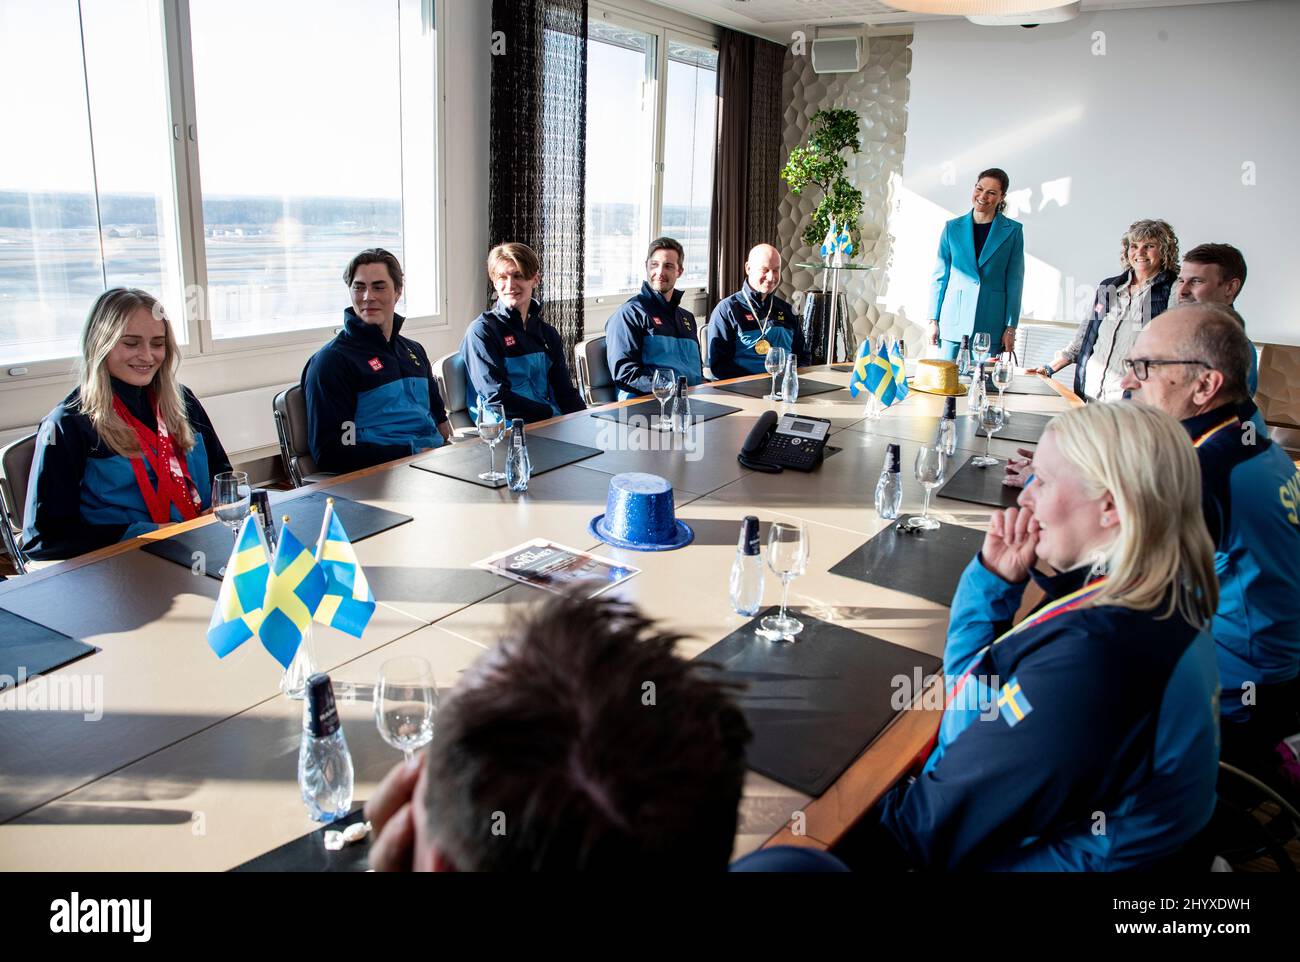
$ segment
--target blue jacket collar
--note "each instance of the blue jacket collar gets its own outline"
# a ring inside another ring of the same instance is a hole
[[[747,297],[755,306],[761,309],[765,306],[769,298],[775,297],[775,292],[770,295],[764,295],[758,292],[750,285],[747,279],[742,284],[741,292],[742,296],[742,301]]]
[[[363,342],[379,345],[386,345],[391,342],[385,340],[378,326],[365,323],[350,306],[344,310],[344,326],[348,335]],[[401,315],[395,314],[392,329],[392,340],[395,341],[404,323],[405,318]]]
[[[507,307],[501,300],[497,299],[487,313],[522,327],[527,327],[526,320],[540,317],[542,306],[540,302],[535,298],[530,301],[527,319],[522,317],[517,309]]]
[[[674,289],[670,297],[666,298],[652,289],[647,281],[643,281],[639,297],[646,306],[661,306],[674,311],[679,305],[683,295],[682,290]]]
[[[1091,580],[1091,565],[1085,564],[1070,570],[1050,575],[1046,575],[1031,569],[1030,576],[1043,591],[1049,601],[1062,597],[1085,586]]]
[[[1185,419],[1181,423],[1191,437],[1195,438],[1217,425],[1233,414],[1243,423],[1253,418],[1257,409],[1253,400],[1247,399],[1236,403],[1230,402],[1198,415]]]

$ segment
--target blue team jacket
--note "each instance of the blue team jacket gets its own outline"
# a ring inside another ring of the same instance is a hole
[[[137,485],[131,461],[105,446],[88,417],[79,410],[79,388],[57,405],[39,426],[25,508],[23,538],[24,552],[37,559],[64,559],[157,529]],[[211,506],[211,484],[214,474],[231,471],[229,460],[203,407],[190,389],[181,387],[187,416],[195,435],[195,446],[185,455],[187,467],[205,510]],[[156,431],[156,418],[146,390],[112,378],[113,391],[142,423]],[[145,460],[146,474],[155,487],[158,479]],[[172,522],[183,520],[174,505],[171,510]]]
[[[757,353],[753,347],[760,338],[795,355],[799,366],[806,366],[810,362],[800,321],[789,304],[773,292],[769,311],[767,301],[745,281],[741,290],[719,302],[711,313],[708,330],[708,363],[714,380],[766,373],[765,356]],[[764,336],[759,318],[765,317],[769,326]],[[757,311],[757,316],[746,300],[746,294]]]
[[[618,309],[605,325],[607,361],[621,400],[651,393],[655,368],[670,368],[692,386],[701,383],[703,365],[697,338],[696,320],[690,312],[680,307],[682,292],[675,290],[667,300],[643,282],[641,291]]]
[[[349,307],[344,314],[344,329],[308,361],[301,378],[307,407],[310,450],[319,470],[338,473],[353,471],[443,445],[437,425],[448,419],[425,350],[418,342],[399,336],[405,318],[395,315],[391,341],[386,341],[377,325],[367,325]]]
[[[583,410],[585,405],[570,379],[562,340],[558,332],[542,319],[542,305],[533,300],[526,319],[521,319],[518,311],[497,303],[492,309],[481,314],[468,328],[460,348],[468,380],[467,391],[470,416],[477,420],[480,401],[503,403],[507,420],[518,418],[531,422]]]
[[[1218,754],[1214,646],[1209,634],[1181,620],[1117,607],[1077,607],[988,647],[1011,623],[1027,583],[1012,585],[985,568],[978,554],[964,573],[954,597],[944,663],[950,693],[961,675],[971,668],[970,679],[943,712],[938,744],[914,784],[899,787],[882,801],[881,824],[916,866],[942,869],[1041,870],[1122,870],[1148,867],[1174,854],[1208,822],[1214,809]],[[1051,602],[1084,586],[1087,568],[1046,578],[1035,576]]]
[[[1288,681],[1300,673],[1300,475],[1291,459],[1263,433],[1246,428],[1257,412],[1253,401],[1223,406],[1182,422],[1197,445],[1201,468],[1206,522],[1216,546],[1215,561],[1220,583],[1220,599],[1213,626],[1223,693],[1221,709],[1225,720],[1248,721],[1251,706],[1243,704],[1242,689],[1245,681],[1264,686]]]

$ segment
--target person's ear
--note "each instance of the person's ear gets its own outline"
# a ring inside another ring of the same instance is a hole
[[[1211,369],[1202,372],[1198,378],[1193,391],[1192,400],[1198,405],[1202,405],[1208,402],[1217,395],[1225,380],[1224,375],[1220,371]]]
[[[1233,278],[1227,282],[1227,287],[1230,306],[1242,287],[1242,281],[1238,278]]]
[[[1120,520],[1116,503],[1111,492],[1104,492],[1100,504],[1099,523],[1102,528],[1109,528],[1117,526]]]

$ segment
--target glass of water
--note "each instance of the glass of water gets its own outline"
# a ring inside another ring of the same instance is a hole
[[[499,402],[488,402],[480,405],[476,422],[480,436],[489,449],[490,459],[490,470],[477,476],[482,480],[494,482],[505,480],[505,474],[495,469],[495,448],[502,439],[506,428],[504,405]]]
[[[981,332],[974,335],[972,343],[977,358],[977,362],[982,363],[986,360],[990,352],[991,346],[991,336],[985,332]]]
[[[772,377],[772,389],[770,394],[765,396],[763,400],[777,401],[781,400],[778,384],[778,380],[785,368],[787,357],[787,353],[784,348],[773,346],[769,350],[765,357],[764,365],[767,372]]]
[[[1004,392],[1011,384],[1014,373],[1013,355],[1009,352],[1005,352],[1000,355],[993,368],[991,381],[999,392],[999,405],[1003,407],[1005,416],[1004,397]]]
[[[214,515],[231,529],[237,539],[240,526],[250,512],[251,492],[248,476],[245,472],[232,471],[217,474],[213,479],[212,504]]]
[[[424,658],[417,656],[402,656],[385,661],[381,666],[374,696],[375,719],[381,737],[393,747],[403,752],[408,763],[413,757],[415,752],[430,742],[434,732],[434,721],[438,706],[438,692],[431,666]]]
[[[987,398],[980,410],[980,426],[986,431],[986,450],[984,455],[976,456],[971,459],[972,464],[979,467],[989,467],[999,464],[999,459],[990,455],[991,437],[1005,424],[1005,413],[1001,400],[995,401],[991,398]]]
[[[660,405],[660,414],[658,426],[659,431],[671,431],[672,427],[668,419],[666,411],[666,402],[673,397],[676,385],[676,375],[674,370],[660,368],[655,370],[653,378],[652,389],[653,394]]]
[[[915,463],[915,477],[925,490],[923,515],[910,517],[907,523],[909,527],[925,530],[932,530],[940,527],[940,523],[928,515],[929,504],[932,490],[942,484],[946,477],[947,456],[937,444],[919,448]]]
[[[761,620],[760,627],[764,633],[785,639],[789,639],[801,632],[804,626],[799,620],[788,615],[787,611],[789,584],[794,577],[804,573],[809,559],[809,540],[805,525],[801,522],[795,523],[774,522],[769,529],[767,560],[768,566],[781,580],[783,587],[781,608],[778,615],[769,615]]]

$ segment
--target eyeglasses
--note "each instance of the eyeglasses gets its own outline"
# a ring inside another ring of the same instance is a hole
[[[1212,369],[1212,365],[1202,360],[1182,359],[1156,359],[1132,358],[1123,360],[1122,365],[1126,373],[1131,371],[1139,381],[1146,381],[1152,367],[1160,366],[1193,364]]]

